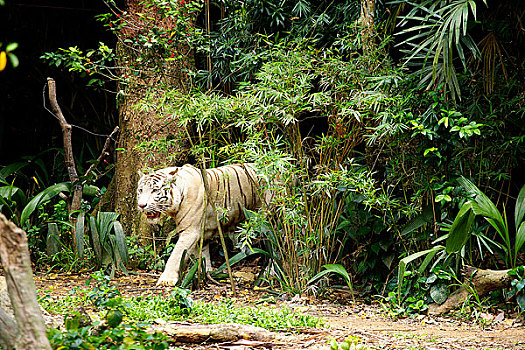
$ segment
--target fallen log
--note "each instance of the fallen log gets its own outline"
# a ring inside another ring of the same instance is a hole
[[[480,297],[496,290],[509,287],[513,276],[508,275],[508,270],[490,270],[480,269],[470,266],[465,266],[461,272],[464,281],[462,286],[449,295],[446,301],[442,304],[433,304],[429,305],[428,313],[434,315],[439,315],[447,313],[463,303],[467,298],[471,292],[475,292]]]
[[[213,324],[209,325],[191,324],[185,324],[174,322],[170,322],[154,327],[156,331],[159,331],[165,334],[171,342],[180,343],[226,342],[233,342],[241,339],[255,341],[267,342],[276,339],[276,334],[263,328],[248,325],[234,324]]]

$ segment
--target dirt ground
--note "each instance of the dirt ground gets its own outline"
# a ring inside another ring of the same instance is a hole
[[[500,313],[496,315],[482,314],[483,322],[464,321],[447,317],[433,317],[422,315],[414,319],[409,318],[394,320],[386,318],[379,305],[368,305],[360,302],[345,304],[314,300],[306,297],[296,298],[287,301],[279,300],[267,306],[274,307],[285,306],[298,312],[322,318],[326,323],[326,328],[302,329],[294,333],[278,333],[276,341],[269,343],[245,343],[185,345],[179,347],[188,349],[329,349],[328,341],[335,338],[339,343],[350,336],[357,336],[368,346],[373,349],[426,349],[430,350],[445,349],[493,350],[500,349],[525,349],[525,329],[523,318],[516,318]],[[54,296],[58,297],[75,287],[83,286],[90,274],[35,274],[36,286],[40,293],[49,293]],[[156,275],[142,273],[115,278],[113,282],[125,296],[167,293],[167,289],[155,287]],[[229,285],[225,284],[219,286],[213,285],[192,293],[191,298],[211,303],[219,297],[231,297]],[[248,286],[238,287],[237,303],[252,305],[266,294],[262,291],[256,291]]]

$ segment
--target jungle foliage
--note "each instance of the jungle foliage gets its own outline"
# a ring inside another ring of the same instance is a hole
[[[135,106],[138,110],[155,112],[168,123],[179,123],[185,133],[152,142],[146,125],[139,147],[153,156],[175,144],[190,142],[189,151],[194,161],[208,167],[234,162],[254,162],[276,194],[274,203],[258,213],[247,213],[248,219],[236,237],[239,249],[261,248],[268,263],[261,281],[289,293],[323,293],[330,282],[327,276],[341,276],[345,285],[357,285],[361,294],[382,294],[407,313],[422,311],[427,303],[442,300],[436,289],[447,290],[457,281],[462,263],[494,268],[517,267],[523,265],[523,225],[507,223],[505,211],[515,207],[518,217],[522,211],[525,95],[522,82],[524,63],[521,21],[525,8],[520,1],[450,0],[376,1],[376,47],[364,51],[360,29],[356,24],[361,12],[358,0],[332,2],[309,0],[186,1],[146,0],[147,6],[155,7],[159,16],[177,18],[177,28],[168,33],[159,26],[156,18],[146,16],[130,17],[109,0],[110,13],[98,16],[135,53],[127,57],[104,45],[90,51],[71,47],[41,56],[51,63],[85,75],[87,84],[102,86],[112,79],[126,89],[148,89],[148,97]],[[191,91],[181,91],[168,85],[140,86],[140,75],[167,74],[165,62],[182,59],[182,48],[190,48],[196,67],[186,72],[191,79]],[[490,201],[497,223],[479,210],[479,197]],[[3,195],[4,211],[22,192],[11,191]],[[142,28],[134,38],[125,35],[126,25]],[[467,217],[457,241],[445,238],[458,236],[458,220]],[[424,269],[409,270],[411,261],[422,261]],[[176,154],[164,153],[165,165],[171,165]],[[393,273],[401,261],[400,275]],[[114,62],[125,63],[125,67],[115,67]],[[523,289],[515,287],[519,299]],[[326,269],[340,272],[330,275]],[[5,178],[6,187],[13,184]]]

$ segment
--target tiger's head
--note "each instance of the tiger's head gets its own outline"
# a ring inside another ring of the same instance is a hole
[[[153,224],[158,223],[160,217],[163,212],[176,210],[181,201],[181,195],[179,191],[174,190],[175,184],[175,178],[179,168],[174,167],[158,170],[149,174],[143,174],[139,171],[140,178],[137,189],[137,205],[139,210],[144,212],[147,218],[148,223]]]

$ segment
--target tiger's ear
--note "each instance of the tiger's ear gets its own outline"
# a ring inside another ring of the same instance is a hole
[[[141,170],[137,170],[139,171],[137,172],[139,176],[139,178],[141,178],[145,175]]]

